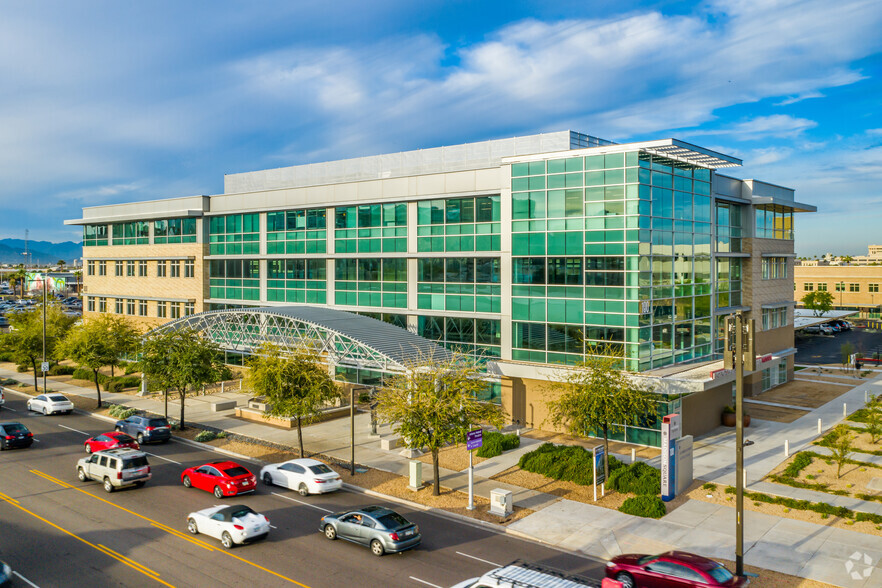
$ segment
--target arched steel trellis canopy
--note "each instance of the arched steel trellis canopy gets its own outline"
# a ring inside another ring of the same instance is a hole
[[[229,351],[252,352],[265,342],[275,343],[284,351],[293,351],[306,340],[315,345],[315,350],[337,365],[371,369],[386,372],[404,372],[414,363],[427,360],[442,361],[451,358],[451,353],[436,343],[394,325],[368,317],[325,307],[299,305],[279,307],[243,308],[209,311],[183,317],[156,328],[154,332],[186,328],[195,329]]]

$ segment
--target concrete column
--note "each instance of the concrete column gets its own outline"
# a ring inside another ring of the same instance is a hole
[[[500,263],[501,309],[500,324],[501,348],[501,359],[510,360],[512,356],[512,305],[511,301],[512,291],[512,269],[511,254],[512,233],[511,229],[512,219],[511,190],[511,164],[500,167],[499,173],[501,174],[500,183],[502,187],[500,193],[500,215],[501,231],[500,240],[501,258]]]

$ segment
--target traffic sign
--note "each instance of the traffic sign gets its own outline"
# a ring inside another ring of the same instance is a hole
[[[50,362],[42,362],[41,367],[41,372],[46,373],[44,372],[48,372],[50,368],[49,363]]]
[[[482,442],[483,430],[481,429],[471,431],[467,432],[467,450],[471,450],[476,449],[482,447]]]

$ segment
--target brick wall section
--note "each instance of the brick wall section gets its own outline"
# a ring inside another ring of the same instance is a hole
[[[139,299],[152,298],[164,300],[194,301],[196,313],[203,311],[208,288],[207,266],[204,258],[207,253],[206,246],[201,243],[164,244],[84,247],[83,294],[87,297],[102,296],[107,298],[107,311],[114,314],[116,296]],[[184,277],[184,261],[180,261],[180,277],[169,277],[171,273],[167,263],[167,277],[157,277],[157,259],[183,258],[194,259],[194,277]],[[157,300],[147,300],[147,317],[139,316],[136,302],[135,315],[124,314],[136,322],[151,327],[167,322],[170,318],[157,318]],[[135,276],[127,276],[125,262],[123,266],[123,276],[115,276],[115,260],[135,260]],[[138,276],[138,260],[147,258],[147,277]],[[98,260],[106,260],[107,272],[105,276],[98,275]],[[89,260],[96,260],[95,275],[88,275],[88,264]],[[96,312],[88,312],[88,303],[84,303],[84,317],[98,315],[96,299]]]
[[[788,258],[788,278],[766,280],[762,280],[762,264],[763,254],[793,255],[793,241],[783,240],[750,238],[744,240],[744,251],[751,254],[750,258],[745,260],[743,271],[743,282],[742,297],[744,304],[751,307],[751,311],[747,313],[747,318],[754,318],[757,332],[756,349],[758,355],[774,352],[793,347],[794,343],[793,330],[793,310],[790,306],[787,311],[788,326],[767,331],[762,331],[762,305],[773,304],[792,300],[793,292],[793,258]]]
[[[801,305],[800,300],[807,293],[804,286],[806,282],[812,283],[815,291],[818,291],[818,283],[826,283],[828,292],[832,293],[834,306],[842,306],[875,307],[882,304],[882,292],[870,292],[869,284],[882,284],[882,265],[873,266],[867,265],[859,266],[849,265],[847,266],[795,266],[794,271],[794,277],[796,288],[792,294],[794,299]],[[845,292],[836,292],[835,283],[845,282]],[[853,283],[858,283],[859,292],[849,292],[849,285]]]

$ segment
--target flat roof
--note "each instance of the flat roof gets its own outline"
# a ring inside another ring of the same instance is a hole
[[[817,325],[825,323],[835,319],[840,319],[859,314],[860,311],[833,310],[825,312],[820,316],[816,316],[813,310],[801,308],[796,308],[794,311],[794,329],[799,330],[809,326]]]

